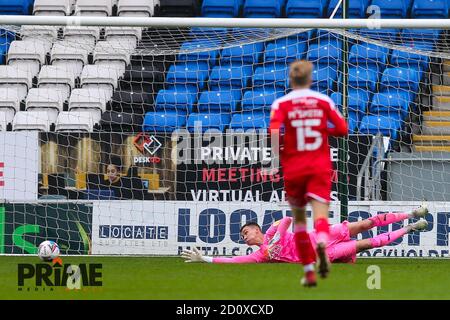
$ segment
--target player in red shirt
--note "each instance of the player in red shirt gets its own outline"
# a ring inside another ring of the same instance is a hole
[[[271,112],[270,131],[272,135],[279,135],[280,128],[284,128],[283,142],[284,148],[281,153],[281,164],[283,172],[285,189],[295,220],[295,234],[294,238],[300,259],[304,266],[305,276],[302,280],[302,284],[306,286],[316,286],[316,280],[314,265],[317,252],[319,274],[324,278],[328,275],[330,265],[325,250],[329,236],[328,215],[331,189],[332,167],[328,142],[328,135],[345,136],[348,132],[347,123],[328,96],[315,91],[311,90],[313,64],[307,61],[296,61],[291,64],[289,72],[290,84],[293,91],[273,102]],[[306,229],[307,223],[305,206],[309,202],[312,208],[314,219],[314,226],[317,232],[317,243],[315,252]],[[327,126],[329,121],[335,126],[332,127]]]

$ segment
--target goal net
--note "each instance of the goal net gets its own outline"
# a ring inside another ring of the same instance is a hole
[[[343,144],[332,137],[329,141],[334,168],[330,222],[356,221],[381,212],[410,210],[424,202],[429,206],[429,231],[404,237],[389,247],[366,255],[389,256],[448,256],[450,181],[450,88],[447,31],[438,29],[324,29],[195,27],[191,28],[46,26],[3,26],[0,41],[3,52],[0,69],[0,197],[4,202],[0,209],[0,253],[12,254],[35,253],[40,242],[48,239],[57,241],[63,254],[123,254],[176,255],[184,248],[199,246],[208,254],[221,255],[245,254],[253,251],[240,239],[239,230],[244,222],[257,221],[265,231],[275,221],[291,213],[285,201],[282,174],[272,150],[276,147],[267,134],[271,103],[290,91],[288,79],[288,64],[298,59],[306,59],[314,63],[313,88],[329,96],[348,119],[350,134]],[[386,227],[364,232],[363,238],[386,232]]]

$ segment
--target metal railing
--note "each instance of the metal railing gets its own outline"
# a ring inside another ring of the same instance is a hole
[[[377,167],[381,168],[381,164],[384,163],[407,162],[427,162],[425,161],[434,162],[450,162],[450,158],[444,159],[446,158],[387,158],[383,159],[378,159],[374,162],[373,167]],[[381,170],[377,170],[375,175],[373,177],[372,182],[373,180],[372,196],[371,200],[381,200],[381,196],[380,192],[382,187],[381,186]]]

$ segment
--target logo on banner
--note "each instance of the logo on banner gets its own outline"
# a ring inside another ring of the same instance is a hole
[[[4,187],[5,183],[4,178],[4,162],[0,162],[0,187]]]
[[[121,225],[99,225],[99,238],[126,239],[136,239],[159,240],[168,240],[168,226],[137,226],[127,225],[129,226]]]
[[[134,146],[145,156],[138,156],[134,157],[134,164],[160,163],[161,158],[155,156],[156,152],[162,147],[162,143],[154,136],[143,133],[139,133],[133,141]],[[151,156],[146,156],[144,155],[148,154]]]

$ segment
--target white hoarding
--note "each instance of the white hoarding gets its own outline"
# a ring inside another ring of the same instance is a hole
[[[239,231],[241,224],[250,220],[257,221],[262,227],[264,232],[273,222],[291,214],[287,206],[275,203],[259,202],[255,203],[223,202],[210,203],[204,202],[160,201],[100,201],[94,203],[93,218],[93,254],[121,254],[178,255],[183,248],[195,246],[201,247],[206,254],[223,255],[240,255],[252,252],[253,248],[248,248],[240,239]],[[330,220],[333,224],[339,221],[339,207],[333,206],[330,212]]]
[[[446,202],[430,202],[426,204],[429,210],[429,214],[425,217],[429,224],[427,230],[423,232],[417,232],[406,235],[389,245],[381,248],[373,249],[358,255],[360,256],[387,257],[449,257],[450,211],[450,203]],[[348,220],[353,221],[360,219],[364,219],[376,214],[388,212],[410,212],[422,203],[396,202],[366,202],[359,205],[354,204],[349,206],[349,213]],[[401,222],[384,227],[375,228],[364,233],[358,236],[358,239],[369,238],[385,232],[395,230],[413,221],[406,220]]]
[[[241,255],[250,253],[257,248],[249,248],[239,240],[239,229],[242,223],[251,220],[256,221],[262,226],[264,231],[275,221],[291,213],[288,207],[278,203],[256,202],[208,202],[154,201],[99,201],[94,203],[93,218],[93,254],[133,254],[156,255],[178,255],[183,248],[200,247],[207,255]],[[450,203],[428,203],[430,213],[426,216],[430,226],[425,232],[409,234],[388,246],[371,250],[360,254],[360,256],[391,257],[449,257]],[[349,205],[348,221],[353,222],[384,212],[393,211],[409,212],[421,203],[387,202],[360,202]],[[399,228],[410,222],[406,220],[389,226],[374,228],[359,235],[357,239],[367,238]],[[339,205],[332,205],[330,212],[330,223],[340,223]]]

